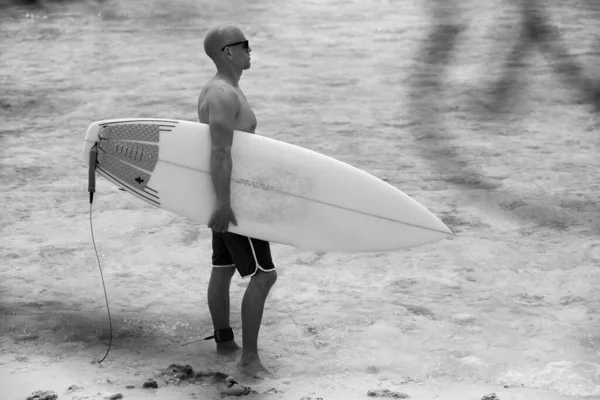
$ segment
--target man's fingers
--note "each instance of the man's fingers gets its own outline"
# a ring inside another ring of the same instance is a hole
[[[229,223],[231,223],[235,226],[239,225],[238,224],[237,220],[234,214],[232,213],[230,219],[229,217],[229,222],[225,223],[226,219],[224,220],[215,216],[211,216],[208,223],[208,227],[212,229],[217,232],[223,233],[227,232],[229,227]]]

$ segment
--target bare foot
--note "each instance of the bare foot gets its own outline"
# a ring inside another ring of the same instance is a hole
[[[253,354],[251,355],[243,355],[240,361],[237,366],[237,369],[240,374],[251,378],[262,379],[267,378],[275,376],[263,366],[257,354]]]
[[[241,348],[235,341],[235,340],[225,342],[217,343],[217,353],[220,355],[233,355],[237,354],[237,352],[241,350]]]

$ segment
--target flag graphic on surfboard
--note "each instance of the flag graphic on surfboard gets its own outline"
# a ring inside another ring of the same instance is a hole
[[[235,131],[232,148],[233,166],[231,188],[231,203],[239,225],[228,228],[232,232],[268,241],[316,251],[363,252],[391,251],[435,242],[453,234],[448,227],[422,205],[398,189],[366,172],[322,154],[297,146],[263,136]],[[83,162],[88,165],[90,149],[98,142],[97,173],[119,187],[148,203],[187,218],[196,223],[206,225],[216,203],[210,171],[211,146],[208,125],[189,121],[133,118],[97,121],[90,125],[85,136],[82,153]]]

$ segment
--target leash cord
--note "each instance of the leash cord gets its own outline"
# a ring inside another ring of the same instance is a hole
[[[103,273],[96,245],[93,231],[92,218],[92,205],[90,202],[90,225],[92,240],[99,269],[103,286],[105,298],[108,314],[110,334],[110,338],[108,348],[106,353],[102,359],[97,363],[102,363],[108,355],[112,344],[113,336],[112,320],[110,310],[106,289]]]
[[[92,211],[93,199],[95,191],[95,180],[97,160],[98,150],[98,142],[96,142],[90,151],[89,159],[88,182],[88,187],[90,207],[89,217],[91,234],[92,240],[97,261],[101,277],[104,293],[108,314],[110,334],[110,338],[108,348],[106,353],[102,359],[97,363],[102,363],[108,355],[112,345],[113,335],[112,320],[110,310],[102,268],[95,241],[92,219]]]

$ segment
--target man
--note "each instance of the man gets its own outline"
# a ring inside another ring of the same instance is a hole
[[[220,354],[235,354],[240,348],[235,341],[229,318],[230,311],[229,290],[232,277],[236,269],[243,278],[251,277],[242,302],[242,331],[243,349],[238,368],[241,373],[256,377],[269,373],[261,364],[257,348],[258,335],[266,298],[277,277],[271,256],[269,243],[228,232],[229,224],[238,225],[230,201],[230,186],[233,161],[231,154],[234,130],[254,133],[257,125],[256,118],[238,84],[243,71],[250,68],[250,47],[248,41],[240,29],[232,26],[220,26],[209,30],[204,41],[205,52],[215,64],[218,73],[206,84],[199,97],[198,108],[199,121],[209,125],[212,146],[211,161],[211,174],[216,196],[216,207],[207,225],[212,229],[213,265],[208,290],[208,303],[214,327],[217,350]]]

